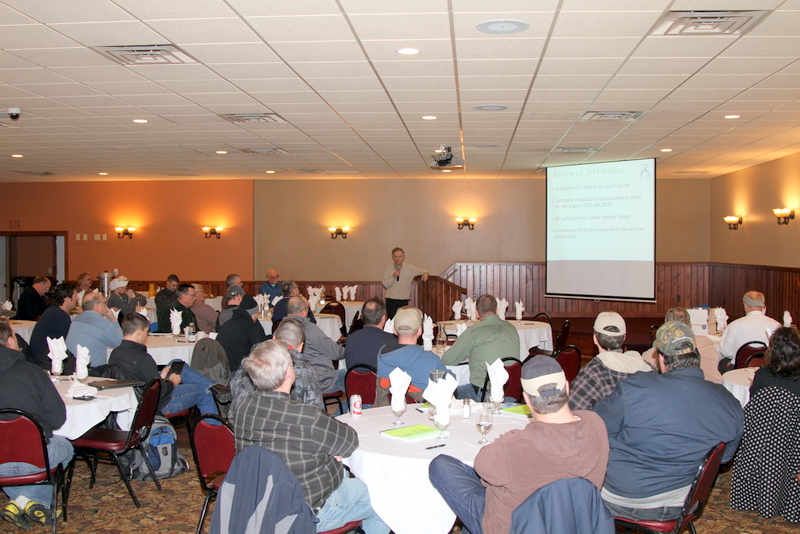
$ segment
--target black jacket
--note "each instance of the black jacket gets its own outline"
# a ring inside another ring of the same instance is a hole
[[[173,383],[167,380],[160,379],[160,374],[157,365],[152,357],[147,352],[146,346],[132,341],[123,339],[120,345],[112,351],[108,361],[109,369],[109,374],[115,378],[138,380],[146,383],[153,378],[159,377],[161,384],[161,393],[158,408],[160,412],[169,402],[174,388]]]
[[[261,325],[253,321],[247,310],[238,307],[234,311],[232,317],[221,326],[218,335],[217,340],[223,347],[228,358],[231,373],[235,372],[240,366],[242,360],[249,355],[252,346],[268,339]]]

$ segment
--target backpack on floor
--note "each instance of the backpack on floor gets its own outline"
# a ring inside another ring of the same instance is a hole
[[[167,418],[157,414],[155,418],[149,434],[143,445],[157,478],[162,479],[176,477],[188,471],[189,467],[187,462],[178,449],[176,431]],[[138,449],[133,449],[119,457],[124,469],[131,479],[148,481],[152,480],[143,456]]]

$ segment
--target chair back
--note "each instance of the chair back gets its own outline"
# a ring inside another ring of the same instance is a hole
[[[161,387],[161,383],[159,378],[152,378],[145,387],[143,394],[132,423],[125,445],[125,451],[130,447],[130,442],[134,435],[138,432],[141,440],[145,440],[148,435],[158,409]]]
[[[548,313],[544,312],[538,312],[532,319],[532,321],[537,321],[544,322],[548,323],[551,327],[552,329],[552,319],[550,315]]]
[[[571,384],[579,372],[581,361],[581,354],[579,349],[575,345],[570,345],[562,348],[552,355],[561,366],[565,373],[567,381]]]
[[[35,466],[45,471],[28,475],[10,476],[0,476],[1,485],[17,485],[34,484],[38,482],[49,481],[51,472],[47,450],[47,442],[42,428],[35,416],[24,411],[15,409],[0,409],[0,464],[15,462],[24,462]]]
[[[708,500],[718,473],[725,448],[725,443],[719,443],[708,453],[699,468],[685,502],[683,512],[678,521],[680,525],[676,531],[677,533],[684,528],[697,516],[701,513]]]
[[[346,315],[344,306],[339,302],[334,300],[332,301],[328,301],[324,307],[320,310],[319,314],[331,314],[338,315],[341,320],[343,325],[346,325]]]
[[[521,379],[522,363],[519,359],[512,357],[501,358],[508,374],[508,378],[503,388],[504,392],[504,397],[510,397],[515,399],[515,402],[520,402],[522,398],[522,391]],[[489,376],[487,374],[481,394],[481,403],[485,400],[489,393]]]
[[[557,334],[554,341],[553,350],[554,353],[562,349],[567,346],[567,340],[569,335],[570,329],[570,320],[565,320]]]
[[[227,473],[236,454],[234,434],[230,424],[217,415],[209,414],[203,414],[190,428],[189,437],[201,486],[208,492],[209,488],[209,481],[221,474]],[[216,426],[209,423],[210,419],[221,423]]]
[[[348,335],[352,334],[356,331],[360,330],[364,328],[364,323],[361,317],[360,311],[356,311],[352,322],[349,329]]]
[[[277,320],[279,321],[273,321],[272,324],[272,334],[274,335],[281,322],[281,320]]]
[[[363,405],[374,405],[376,398],[376,390],[377,370],[369,365],[361,364],[357,364],[347,371],[345,378],[345,387],[347,398],[354,394],[361,395]]]
[[[651,343],[655,341],[656,334],[658,330],[660,327],[660,325],[651,325],[649,329],[649,334]]]
[[[735,358],[735,368],[737,369],[746,367],[747,359],[753,354],[766,351],[767,346],[764,342],[758,341],[752,341],[742,345],[737,351]]]
[[[766,364],[766,356],[765,352],[758,352],[750,355],[747,359],[745,363],[745,367],[764,367]]]

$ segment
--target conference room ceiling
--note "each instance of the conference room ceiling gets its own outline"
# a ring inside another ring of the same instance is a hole
[[[235,179],[321,179],[540,178],[545,167],[574,163],[657,157],[659,178],[714,177],[800,151],[800,0],[0,0],[0,109],[22,108],[18,122],[0,116],[0,181]],[[175,56],[146,54],[142,63],[123,66],[97,47],[132,46],[147,50],[151,45],[174,45]],[[714,23],[706,13],[697,25],[664,36],[668,12],[746,10]],[[449,146],[466,165],[447,174],[429,166],[439,145]],[[479,31],[477,24],[497,19],[522,21],[530,27],[517,33],[495,34]],[[757,21],[737,33],[715,33],[729,28],[725,19]],[[632,119],[616,119],[596,112],[636,112]],[[222,115],[267,114],[241,122]],[[417,55],[400,55],[400,48],[417,48]],[[476,106],[505,106],[499,111],[476,110]]]

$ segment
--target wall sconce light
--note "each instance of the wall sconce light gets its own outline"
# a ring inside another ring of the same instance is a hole
[[[222,227],[203,227],[201,228],[204,233],[206,240],[214,236],[220,240],[223,229]]]
[[[790,220],[795,218],[795,212],[787,208],[777,208],[772,210],[777,219],[777,225],[788,225]]]
[[[115,227],[115,232],[116,230],[119,240],[126,236],[132,239],[133,235],[136,230],[136,227],[129,227],[125,228],[121,227]]]
[[[467,220],[463,218],[456,218],[457,225],[459,230],[463,229],[465,226],[472,230],[474,229],[475,224],[477,220],[476,218],[471,218]]]
[[[729,230],[737,230],[739,226],[743,223],[742,217],[738,217],[734,215],[724,217],[724,220],[728,225]]]
[[[329,227],[328,229],[331,235],[331,239],[336,239],[338,236],[342,236],[344,240],[347,238],[347,234],[351,228],[347,227],[338,228],[334,227]]]

